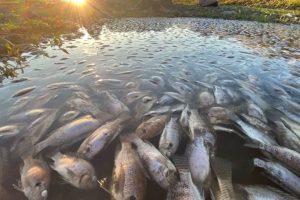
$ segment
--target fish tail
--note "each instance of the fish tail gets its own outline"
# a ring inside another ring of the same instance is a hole
[[[249,148],[263,150],[265,146],[265,145],[259,142],[251,141],[247,142],[244,144],[244,146]]]
[[[173,156],[172,159],[173,162],[176,167],[179,171],[189,171],[189,166],[188,157],[186,156]]]

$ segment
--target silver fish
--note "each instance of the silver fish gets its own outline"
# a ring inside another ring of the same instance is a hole
[[[155,108],[148,112],[144,114],[144,116],[148,116],[162,114],[171,113],[182,112],[180,111],[184,110],[185,106],[184,104],[174,104],[176,105],[168,106],[160,106],[156,108]]]
[[[97,154],[101,151],[115,139],[123,129],[123,125],[121,125],[122,120],[121,122],[120,118],[110,122],[108,122],[97,129],[89,136],[86,138],[80,146],[77,152],[80,154],[82,154],[85,158],[90,159],[91,159]]]
[[[226,91],[222,89],[222,88],[218,86],[214,86],[214,95],[216,103],[217,104],[219,105],[228,104],[231,102],[231,98],[229,96],[226,92]]]
[[[190,87],[180,82],[175,82],[171,84],[170,84],[172,88],[182,95],[184,96],[188,96],[192,95],[193,91],[194,90]]]
[[[300,186],[299,188],[300,182],[300,178],[292,172],[287,169],[281,165],[281,164],[269,161],[265,161],[260,159],[255,158],[254,161],[254,165],[265,170],[265,173],[269,175],[268,178],[269,178],[273,181],[278,184],[282,187],[295,194],[300,197]]]
[[[291,128],[289,129],[293,131],[293,133],[295,133],[298,137],[299,139],[300,137],[300,124],[291,120],[290,119],[285,117],[281,117],[281,121],[288,127]]]
[[[32,87],[30,87],[22,89],[18,91],[12,96],[13,98],[16,97],[24,95],[34,90],[35,89],[37,88],[34,86]]]
[[[24,111],[18,114],[14,115],[9,118],[9,121],[16,122],[31,122],[39,117],[40,117],[45,113],[47,112],[47,109],[39,108],[41,109],[35,109]]]
[[[243,133],[253,140],[257,141],[264,144],[275,145],[277,144],[275,140],[273,138],[266,134],[253,127],[253,126],[246,123],[239,119],[236,119],[235,121],[239,126],[239,127]]]
[[[293,132],[285,126],[282,122],[283,121],[275,121],[276,126],[276,130],[275,132],[277,141],[278,139],[279,144],[283,146],[298,152],[299,154],[300,152],[300,140],[294,132]]]
[[[150,92],[148,91],[145,92],[144,90],[143,92],[139,91],[134,91],[129,93],[128,93],[126,97],[126,104],[130,104],[142,98],[148,94]]]
[[[51,168],[61,175],[64,180],[73,186],[80,189],[86,189],[84,190],[96,188],[97,184],[97,178],[96,176],[94,167],[87,161],[77,156],[66,155],[64,154],[58,153],[51,157],[51,158],[54,162],[51,166]]]
[[[265,133],[269,133],[272,130],[271,127],[268,126],[265,122],[260,120],[260,119],[247,115],[243,113],[242,112],[241,116],[243,119],[258,129]]]
[[[19,135],[21,131],[19,126],[15,124],[13,125],[8,125],[0,127],[0,143],[7,140],[8,139],[14,138],[15,136]]]
[[[256,118],[266,123],[267,123],[267,120],[263,110],[257,105],[253,103],[249,102],[247,104],[247,109],[248,115]]]
[[[59,122],[62,124],[66,123],[73,120],[77,117],[79,116],[80,112],[75,110],[74,111],[70,111],[66,112],[59,118]]]
[[[164,155],[168,157],[170,157],[174,155],[179,146],[180,141],[182,136],[181,137],[181,133],[182,135],[179,123],[177,117],[171,117],[171,119],[167,123],[160,138],[159,145],[159,149],[162,153]]]
[[[176,169],[172,162],[160,153],[151,143],[144,141],[135,135],[131,135],[124,139],[127,141],[129,141],[134,145],[144,167],[148,173],[151,178],[161,187],[165,189],[167,189],[172,185],[178,180],[178,174]]]
[[[157,104],[161,106],[165,105],[169,105],[176,102],[177,100],[170,96],[166,94],[164,94],[164,95],[160,97],[156,103]]]
[[[191,111],[189,105],[187,104],[183,110],[181,114],[179,122],[180,122],[182,128],[186,131],[188,131],[189,127],[189,121],[191,113]]]
[[[142,164],[139,159],[138,155],[132,145],[128,142],[121,142],[121,149],[117,151],[115,158],[114,165],[111,188],[112,198],[115,200],[133,200],[131,199],[139,200],[143,200],[145,196],[146,190],[146,180],[143,169]]]
[[[35,159],[29,157],[23,160],[24,161],[24,165],[21,171],[21,182],[19,182],[19,187],[15,186],[15,188],[23,192],[24,192],[25,196],[30,200],[46,200],[48,196],[48,192],[50,183],[50,170],[46,163],[45,162],[41,160]]]
[[[155,96],[144,96],[142,99],[142,101],[140,101],[135,105],[135,109],[134,107],[136,113],[135,118],[139,118],[149,111],[154,105],[157,100],[157,97]]]
[[[44,149],[48,147],[59,147],[62,145],[69,145],[74,143],[80,140],[86,136],[89,132],[93,131],[101,125],[101,123],[89,115],[86,115],[63,126],[55,130],[51,133],[49,133],[49,137],[42,141],[36,144],[34,149],[34,153],[38,153]]]
[[[273,187],[266,185],[235,185],[234,187],[237,194],[240,198],[240,199],[253,200],[296,200],[299,199],[283,191]]]
[[[181,94],[174,92],[165,92],[164,95],[167,95],[175,99],[180,102],[185,103],[186,103],[186,101],[185,97]]]

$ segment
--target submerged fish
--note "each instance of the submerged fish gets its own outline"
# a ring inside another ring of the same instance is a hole
[[[111,188],[112,198],[115,200],[143,200],[145,196],[146,190],[146,180],[143,169],[142,164],[139,159],[139,157],[132,145],[128,142],[121,142],[121,149],[117,150],[115,157]]]
[[[160,97],[156,103],[157,104],[161,106],[165,105],[169,105],[175,103],[177,100],[174,98],[166,94],[164,94],[164,95]]]
[[[299,199],[283,191],[273,187],[266,185],[234,185],[235,191],[240,198],[240,199],[253,200],[295,200]]]
[[[188,168],[188,164],[185,158],[177,157],[173,159],[176,167],[178,169],[179,173],[179,178],[180,180],[176,182],[173,186],[169,188],[167,195],[166,200],[205,200],[204,193],[200,187],[199,186],[199,190],[197,187],[193,182],[191,175],[191,173]]]
[[[15,136],[19,135],[21,131],[20,129],[21,128],[17,126],[19,125],[6,125],[8,126],[4,126],[0,127],[0,143],[2,143],[2,142],[15,137]]]
[[[97,179],[94,168],[89,162],[77,156],[66,155],[64,154],[58,153],[51,157],[51,158],[54,162],[51,166],[51,168],[60,174],[65,181],[77,188],[82,189],[91,189],[96,188],[97,184]]]
[[[300,140],[295,133],[291,131],[291,130],[286,127],[282,121],[275,121],[276,127],[276,132],[275,130],[276,138],[277,139],[279,144],[283,146],[298,152],[299,154],[300,152]]]
[[[113,141],[119,134],[122,130],[123,129],[122,120],[120,119],[116,119],[116,120],[109,122],[108,122],[97,129],[89,136],[86,138],[80,146],[77,152],[80,154],[82,154],[85,158],[92,159],[95,155],[101,151]]]
[[[199,108],[200,107],[207,107],[213,105],[215,102],[214,96],[210,93],[207,91],[203,91],[205,92],[200,93],[198,97]]]
[[[31,158],[27,158],[22,161],[24,161],[24,165],[21,171],[21,180],[19,184],[19,186],[15,186],[15,188],[23,192],[24,192],[25,196],[30,200],[46,200],[48,196],[48,192],[50,183],[50,171],[47,165],[44,161],[36,159]]]
[[[166,122],[169,117],[167,116],[169,115],[158,115],[160,116],[155,116],[141,123],[137,128],[135,132],[140,138],[145,139],[150,139],[162,133],[163,130]]]
[[[12,96],[13,98],[16,97],[24,95],[34,90],[35,89],[37,88],[33,86],[34,87],[30,87],[22,89],[18,91]]]
[[[87,116],[82,117],[67,124],[55,130],[51,133],[49,133],[49,137],[35,145],[34,152],[36,154],[48,147],[61,147],[61,145],[70,145],[84,138],[89,132],[93,131],[100,126],[100,123],[90,115],[85,115]]]
[[[164,156],[150,143],[146,141],[145,142],[141,139],[135,135],[131,135],[127,136],[124,136],[124,140],[131,142],[134,146],[138,154],[141,161],[149,176],[161,187],[165,189],[167,189],[173,185],[178,179],[178,174],[176,169],[172,162]]]
[[[189,121],[191,113],[191,112],[190,108],[188,104],[187,103],[181,114],[179,122],[180,122],[182,128],[187,132],[189,128]]]
[[[136,114],[135,117],[138,118],[139,118],[149,111],[154,105],[157,100],[157,97],[155,96],[144,96],[141,101],[138,102],[135,106],[135,110]]]
[[[224,89],[218,86],[215,86],[214,89],[214,95],[216,103],[217,104],[219,105],[228,104],[231,102],[231,99]]]
[[[179,146],[180,141],[182,136],[181,135],[181,129],[178,121],[178,117],[171,117],[171,119],[167,123],[160,138],[159,145],[159,149],[162,153],[164,155],[168,157],[170,157],[174,155]]]
[[[122,102],[117,99],[115,95],[111,94],[110,93],[106,91],[102,91],[99,95],[102,102],[101,101],[101,106],[103,109],[105,111],[111,114],[115,117],[117,117],[122,113],[129,113],[129,110],[127,106],[122,103]]]
[[[59,118],[59,122],[63,124],[70,121],[75,119],[75,118],[79,116],[80,112],[78,111],[73,110],[75,111],[70,111],[66,112]]]
[[[299,188],[300,182],[300,178],[292,172],[287,169],[278,163],[273,162],[269,161],[265,161],[260,159],[255,158],[254,161],[254,165],[260,168],[263,168],[270,179],[276,183],[280,186],[297,195],[298,196],[300,196],[300,186]]]
[[[49,110],[47,109],[39,108],[41,109],[35,109],[24,111],[15,115],[9,117],[9,120],[15,122],[31,122],[39,117],[40,117]]]
[[[253,103],[249,102],[247,104],[247,111],[249,116],[254,117],[266,123],[267,123],[267,119],[262,109],[257,105]]]
[[[223,107],[212,107],[209,109],[208,116],[211,124],[221,124],[228,123],[231,118],[231,112],[227,109]]]

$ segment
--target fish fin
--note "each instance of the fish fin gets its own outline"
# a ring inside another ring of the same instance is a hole
[[[111,187],[109,187],[111,180],[111,178],[104,177],[104,178],[97,180],[98,183],[100,188],[106,192],[111,196],[112,196],[112,194],[109,188]]]
[[[23,188],[20,180],[18,180],[17,183],[17,185],[14,184],[12,185],[14,189],[23,193],[24,192],[22,188]]]
[[[173,156],[171,159],[173,162],[176,168],[180,171],[190,171],[189,168],[189,164],[188,157],[183,155],[179,156]]]

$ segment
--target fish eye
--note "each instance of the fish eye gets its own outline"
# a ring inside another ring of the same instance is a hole
[[[40,181],[39,183],[38,181],[35,185],[35,187],[40,187],[41,185]]]
[[[191,111],[187,111],[187,115],[190,116],[191,115]]]
[[[171,143],[169,143],[167,148],[172,148],[173,146],[173,144]]]
[[[129,200],[136,200],[136,197],[132,195],[133,196],[130,196]]]

